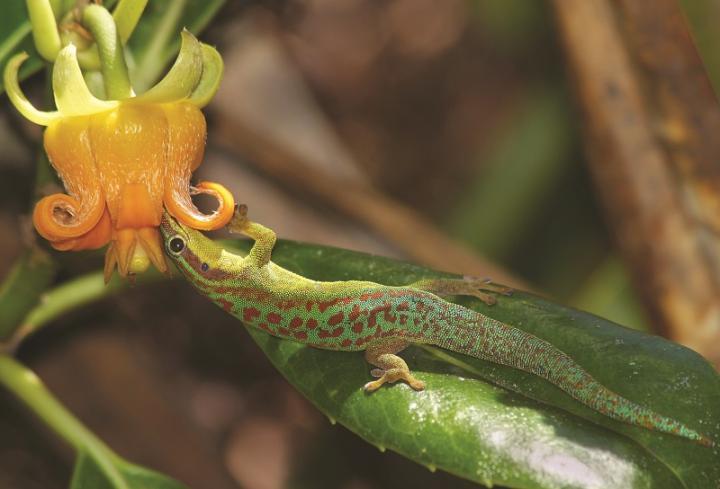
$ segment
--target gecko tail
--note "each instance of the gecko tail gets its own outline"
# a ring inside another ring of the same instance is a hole
[[[479,316],[465,321],[453,321],[446,331],[437,340],[436,344],[443,348],[485,360],[519,369],[536,375],[552,383],[583,404],[606,416],[619,421],[651,430],[678,436],[708,447],[713,447],[717,444],[713,440],[680,422],[642,406],[610,390],[595,379],[569,356],[548,342],[526,332],[488,317]]]

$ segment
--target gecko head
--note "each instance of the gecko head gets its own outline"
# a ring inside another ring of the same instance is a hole
[[[200,232],[181,223],[166,212],[164,212],[160,225],[160,229],[166,254],[185,277],[204,275],[209,271],[209,263],[217,263],[222,248],[206,237]]]

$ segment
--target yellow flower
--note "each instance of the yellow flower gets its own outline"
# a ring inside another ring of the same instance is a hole
[[[60,51],[53,70],[53,90],[58,111],[52,112],[38,111],[24,96],[18,85],[17,72],[26,55],[15,56],[8,64],[4,77],[9,97],[17,109],[30,120],[47,127],[44,136],[45,151],[64,184],[67,194],[54,194],[40,200],[34,210],[33,221],[38,233],[59,250],[77,250],[98,248],[110,243],[105,259],[105,275],[108,280],[116,266],[122,276],[142,272],[152,263],[160,272],[167,270],[158,231],[163,205],[176,219],[196,229],[211,230],[224,226],[232,216],[234,203],[232,195],[219,184],[206,182],[190,187],[190,177],[202,161],[206,136],[206,123],[200,108],[205,105],[216,91],[222,71],[222,61],[216,50],[199,42],[190,34],[184,31],[181,50],[176,62],[164,79],[144,94],[120,100],[101,100],[94,97],[84,82],[73,44]],[[217,209],[210,215],[201,214],[192,202],[191,195],[199,193],[211,194],[218,202]]]

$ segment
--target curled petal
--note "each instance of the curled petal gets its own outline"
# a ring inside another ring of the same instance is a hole
[[[207,194],[217,199],[218,207],[214,212],[208,215],[201,213],[193,203],[189,193],[178,188],[167,188],[164,201],[169,213],[179,221],[195,229],[207,231],[219,229],[226,225],[232,217],[234,212],[234,199],[232,195],[226,188],[219,184],[211,182],[202,182],[192,189],[192,194]]]
[[[106,101],[98,99],[92,94],[87,86],[78,63],[76,48],[72,43],[61,50],[57,57],[53,71],[53,90],[57,107],[62,116],[70,116],[87,115],[109,110],[118,106],[119,101]]]
[[[184,30],[182,34],[181,48],[175,63],[165,77],[152,88],[140,96],[133,98],[130,102],[144,102],[163,103],[177,101],[188,97],[199,83],[203,70],[203,52],[199,41],[188,31]]]
[[[110,216],[106,208],[98,223],[87,233],[78,237],[59,241],[55,241],[49,242],[54,249],[61,251],[76,251],[96,249],[103,247],[109,242],[112,234],[112,226]]]
[[[19,86],[18,79],[18,73],[20,66],[28,57],[27,53],[20,53],[11,58],[8,62],[5,68],[3,78],[7,93],[9,98],[15,107],[24,117],[37,124],[46,126],[61,117],[58,111],[49,112],[36,109],[27,99]]]
[[[222,58],[216,49],[206,44],[202,44],[203,68],[202,75],[197,85],[188,99],[188,101],[201,108],[208,104],[218,90],[224,69],[224,64]]]
[[[36,204],[33,214],[33,222],[39,234],[50,241],[59,241],[72,238],[77,238],[87,233],[98,224],[105,210],[105,203],[100,192],[88,194],[81,202],[66,194],[53,194],[42,199]]]

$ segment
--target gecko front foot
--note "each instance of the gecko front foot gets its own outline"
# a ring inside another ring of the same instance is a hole
[[[466,276],[461,279],[428,279],[420,281],[410,285],[411,287],[427,291],[441,296],[462,295],[471,296],[477,298],[488,305],[492,305],[496,304],[497,300],[491,293],[499,294],[507,296],[512,295],[513,289],[508,287],[493,283],[490,279]]]
[[[249,222],[247,215],[248,213],[248,206],[244,204],[236,204],[234,214],[227,226],[228,231],[232,233],[242,233],[246,229]]]

